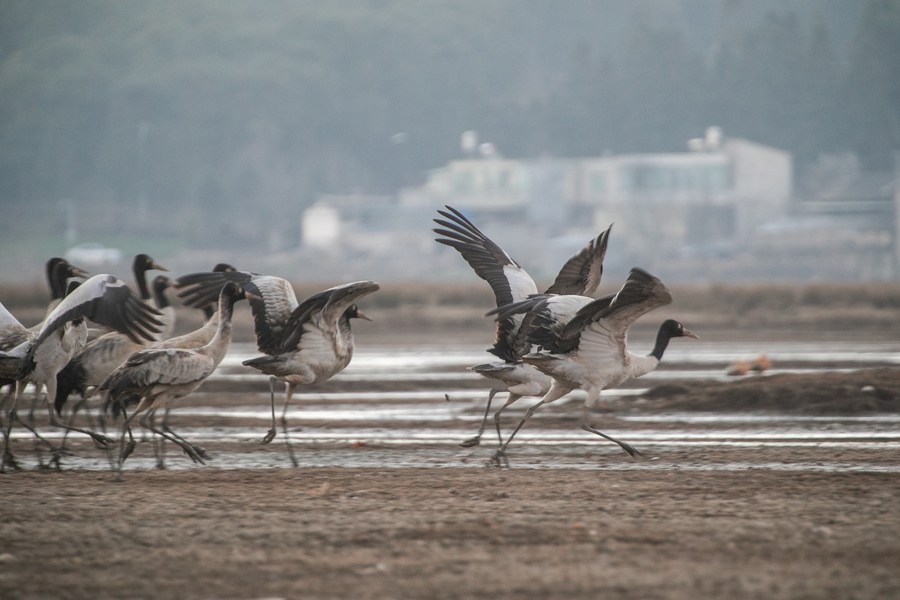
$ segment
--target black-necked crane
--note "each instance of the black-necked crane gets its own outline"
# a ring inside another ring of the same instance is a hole
[[[492,311],[502,318],[514,314],[525,314],[524,336],[540,349],[522,358],[553,379],[551,389],[535,404],[530,407],[508,438],[495,453],[494,461],[499,463],[513,437],[539,407],[559,399],[575,389],[582,389],[587,392],[581,423],[583,429],[616,443],[632,456],[641,454],[630,445],[605,434],[592,427],[589,422],[589,412],[598,402],[602,391],[643,375],[657,368],[671,339],[678,337],[698,338],[677,321],[669,319],[661,323],[652,352],[645,356],[635,354],[628,350],[626,340],[628,329],[639,317],[672,301],[672,295],[662,281],[639,268],[633,268],[618,293],[598,299],[574,295],[536,297]]]
[[[156,349],[179,348],[191,349],[198,348],[209,343],[217,331],[219,322],[217,309],[219,299],[216,295],[208,304],[197,306],[204,313],[205,319],[204,323],[196,329],[181,335],[172,337],[167,336],[162,339],[150,343],[146,347]],[[155,298],[157,306],[162,310],[164,305],[171,308],[164,294],[165,290],[174,286],[174,282],[163,276],[159,276],[154,280],[155,288]],[[214,267],[213,272],[236,271],[234,267],[225,263],[219,263]],[[117,414],[117,404],[106,407]],[[140,398],[134,398],[135,403]]]
[[[45,318],[54,309],[66,293],[66,283],[70,277],[87,277],[88,273],[80,269],[65,259],[55,255],[44,263],[44,273],[47,279],[47,286],[50,291],[50,299],[47,304],[47,310],[44,314]],[[20,322],[3,307],[3,314],[0,314],[0,351],[8,350],[16,346],[19,342],[13,343],[17,334],[13,332],[9,338],[4,335],[4,324],[15,329],[14,322],[17,326]],[[15,377],[0,377],[0,389],[9,386],[10,390],[0,403],[8,401],[11,396],[15,391],[16,385]],[[41,326],[41,322],[29,327],[29,331],[36,332]]]
[[[131,429],[131,422],[138,415],[142,415],[139,421],[141,426],[181,447],[185,454],[195,462],[203,463],[208,457],[203,449],[188,442],[174,433],[157,428],[149,419],[158,409],[167,407],[175,400],[183,397],[194,391],[209,377],[225,356],[230,345],[232,334],[232,318],[235,303],[243,298],[256,298],[232,281],[221,287],[218,304],[218,321],[215,333],[208,343],[198,348],[149,348],[134,353],[99,385],[99,390],[108,392],[110,401],[116,403],[136,394],[141,397],[139,403],[124,420],[117,469],[121,471],[122,464],[134,448],[135,442]]]
[[[29,339],[30,333],[6,308],[1,302],[0,304],[0,351],[4,352],[16,347]]]
[[[517,262],[459,211],[447,205],[445,210],[437,210],[442,217],[433,219],[441,227],[433,230],[441,236],[436,241],[457,250],[480,278],[488,282],[494,294],[497,308],[521,301],[539,293],[534,280]],[[511,314],[497,319],[495,343],[488,351],[502,360],[472,366],[472,370],[487,378],[498,380],[504,386],[491,388],[486,408],[477,435],[462,442],[461,446],[470,447],[479,444],[485,428],[493,397],[502,390],[508,392],[507,401],[492,415],[499,440],[502,444],[499,421],[502,411],[522,397],[542,396],[550,389],[551,381],[550,377],[521,360],[530,350],[532,344],[518,335],[523,315]],[[545,294],[559,294],[591,296],[600,284],[611,225],[566,262]]]
[[[0,302],[0,352],[5,352],[10,350],[29,339],[34,333],[23,327],[19,321]],[[0,376],[0,388],[10,386],[12,390],[5,394],[0,402],[0,407],[10,400],[15,390],[16,381],[14,373],[10,372],[7,376]]]
[[[232,268],[182,275],[176,279],[175,287],[179,290],[178,296],[186,306],[202,309],[210,305],[218,295],[223,285],[230,280],[264,300],[250,302],[254,319],[255,331],[260,351],[276,342],[282,334],[285,325],[290,318],[292,313],[299,305],[295,292],[290,282],[280,277],[236,270]]]
[[[202,325],[194,330],[178,336],[168,337],[149,344],[146,348],[153,349],[195,349],[204,346],[210,342],[218,330],[219,319],[217,307],[219,298],[215,298],[211,303],[198,307],[204,312],[206,319]],[[120,412],[120,403],[127,407],[140,401],[140,396],[133,395],[129,397],[122,397],[115,403],[110,403],[108,398],[103,412],[111,412],[115,415]],[[156,287],[155,294],[160,294],[175,284],[164,276],[158,276],[154,281]],[[156,447],[157,468],[164,469],[164,439]],[[166,406],[160,427],[168,433],[172,433],[168,425],[170,407]],[[213,272],[232,272],[236,270],[233,266],[225,263],[219,263],[213,268]],[[149,416],[149,422],[155,427],[155,412]],[[157,306],[161,307],[161,298],[156,297]],[[165,279],[165,290],[161,284],[160,279]]]
[[[139,253],[133,258],[132,265],[132,271],[140,297],[146,302],[152,300],[152,293],[147,280],[147,272],[152,270],[159,271],[168,271],[169,269],[156,262],[150,255],[143,253]]]
[[[62,264],[68,264],[67,260],[61,257],[52,257],[45,262],[45,274],[51,298],[50,302],[58,303],[65,294],[66,286],[66,280],[60,282],[56,274],[56,266]],[[52,310],[53,306],[47,311]]]
[[[207,321],[212,319],[216,312],[217,301],[214,297],[211,301],[204,305],[196,305],[195,307],[203,312]],[[228,263],[217,263],[212,270],[214,272],[236,272],[237,270],[234,266]]]
[[[369,319],[355,304],[359,299],[378,290],[380,285],[372,281],[360,281],[336,286],[313,295],[298,304],[290,282],[281,278],[244,272],[196,273],[178,278],[178,287],[184,288],[179,294],[189,306],[203,305],[210,293],[229,280],[235,281],[262,298],[249,300],[254,317],[257,348],[265,355],[247,360],[242,363],[270,376],[271,426],[261,443],[269,443],[277,434],[273,383],[277,379],[286,383],[282,423],[287,438],[286,413],[296,387],[324,381],[343,370],[351,360],[355,345],[349,321],[354,318]],[[291,452],[290,457],[296,467],[297,462]]]
[[[50,421],[52,425],[86,434],[102,445],[108,441],[101,435],[63,423],[58,419],[51,400],[55,395],[57,374],[84,345],[87,338],[87,319],[120,332],[134,340],[151,340],[158,332],[161,324],[157,319],[159,312],[136,296],[124,282],[111,275],[101,274],[92,277],[76,287],[70,285],[70,291],[45,319],[37,332],[29,332],[12,317],[13,323],[7,323],[9,330],[26,331],[26,339],[13,348],[0,354],[0,374],[16,378],[16,395],[5,411],[3,465],[10,464],[9,437],[16,405],[27,383],[33,383],[37,397],[46,386]],[[54,460],[58,466],[60,448],[56,448]]]
[[[280,277],[230,269],[224,269],[211,272],[201,272],[184,275],[176,279],[176,287],[180,290],[178,294],[185,305],[197,308],[202,308],[209,305],[211,299],[226,282],[233,281],[262,299],[261,301],[250,301],[258,350],[265,353],[274,352],[284,334],[286,325],[299,305],[294,289],[289,281]],[[270,387],[272,418],[272,427],[260,443],[269,443],[276,436],[274,405],[274,382],[270,378]],[[285,415],[292,391],[291,387],[286,387]]]
[[[164,324],[163,330],[157,336],[158,340],[164,340],[170,337],[174,331],[176,326],[176,311],[169,301],[165,292],[175,284],[169,277],[162,275],[157,275],[151,283],[150,287],[153,300],[155,305],[162,315],[162,320]]]
[[[57,376],[57,392],[54,401],[54,409],[61,415],[65,403],[72,392],[77,391],[81,397],[73,407],[69,419],[70,424],[74,420],[81,407],[91,398],[96,387],[108,373],[104,374],[106,369],[112,370],[111,363],[121,356],[130,348],[136,351],[144,347],[159,347],[160,341],[137,345],[120,334],[110,335],[104,338],[107,343],[89,341],[84,348]],[[166,275],[157,275],[151,283],[150,289],[154,305],[160,312],[161,330],[156,336],[156,340],[168,340],[175,326],[176,314],[164,292],[174,284]]]
[[[179,336],[165,338],[151,344],[152,348],[162,349],[169,348],[198,348],[209,343],[218,329],[219,316],[218,309],[219,299],[215,298],[208,304],[196,306],[203,311],[206,318],[205,322],[199,328]],[[213,273],[236,272],[235,268],[231,265],[226,263],[218,263],[213,269]],[[175,282],[166,279],[166,288],[175,287]]]
[[[57,390],[52,404],[60,414],[68,398],[74,392],[78,392],[84,400],[90,398],[95,388],[119,365],[133,353],[145,347],[150,343],[161,338],[162,334],[170,325],[165,311],[160,311],[159,320],[163,325],[156,335],[154,340],[133,339],[116,331],[110,331],[88,342],[84,347],[60,372],[57,379]],[[140,298],[147,304],[154,301],[154,296],[147,282],[147,272],[151,270],[169,271],[166,267],[160,265],[149,255],[143,253],[135,255],[132,264],[132,270]],[[164,293],[165,286],[158,286],[162,299],[158,295],[155,300],[158,309],[160,301],[167,304]]]
[[[65,295],[67,287],[67,283],[70,278],[86,278],[90,276],[88,272],[70,263],[66,259],[59,257],[52,257],[45,262],[45,273],[51,297],[47,308],[46,315],[52,311]]]
[[[44,318],[52,312],[66,294],[67,286],[70,279],[75,278],[84,278],[89,277],[89,273],[70,263],[66,259],[59,257],[52,257],[45,262],[45,272],[51,297],[48,303]],[[34,412],[37,404],[37,397],[35,397],[29,412],[29,428],[33,425]],[[14,393],[15,380],[3,378],[0,382],[0,387],[10,385]],[[89,330],[89,339],[101,334],[102,330],[95,328]],[[28,328],[32,332],[37,332],[42,325],[41,321]],[[5,349],[0,346],[0,350]]]

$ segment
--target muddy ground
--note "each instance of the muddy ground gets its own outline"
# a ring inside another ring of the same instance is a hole
[[[200,470],[130,474],[124,483],[114,485],[106,474],[29,472],[4,480],[0,594],[5,598],[842,598],[896,598],[900,593],[898,525],[900,477],[880,474],[796,474],[761,471],[719,473],[455,470],[300,469],[259,472]]]
[[[679,463],[828,463],[834,450],[814,447],[788,450],[750,447],[663,456],[674,468],[638,470],[517,469],[513,447],[510,468],[469,467],[388,469],[345,467],[230,470],[224,465],[165,471],[129,471],[118,484],[107,471],[24,471],[0,476],[0,598],[666,598],[900,598],[900,474],[873,472],[759,469],[728,470],[678,469]],[[751,397],[764,409],[834,413],[897,412],[900,380],[893,368],[815,377],[787,375],[720,384],[687,395],[675,385],[660,388],[639,405],[639,410],[711,410],[718,402],[738,406]],[[890,447],[843,453],[842,462],[897,466],[900,450]],[[603,448],[583,451],[597,462],[628,459]],[[296,448],[299,459],[317,449],[300,444]]]

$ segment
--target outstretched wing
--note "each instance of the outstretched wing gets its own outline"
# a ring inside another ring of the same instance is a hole
[[[318,319],[320,329],[337,329],[339,320],[346,310],[359,299],[380,289],[379,284],[373,281],[359,281],[333,287],[313,295],[306,299],[294,310],[284,328],[284,334],[275,347],[268,350],[259,348],[268,354],[278,354],[295,351],[299,347],[304,330],[304,325],[314,319]]]
[[[194,308],[202,308],[206,306],[217,304],[218,298],[222,288],[227,282],[232,281],[238,284],[245,289],[250,289],[250,284],[256,273],[232,270],[216,270],[207,272],[197,272],[183,275],[176,278],[174,286],[178,291],[177,295],[184,305]]]
[[[284,329],[293,312],[299,305],[293,288],[289,281],[279,277],[239,271],[218,271],[194,273],[179,277],[176,281],[176,288],[180,289],[178,296],[183,299],[185,305],[199,308],[217,301],[219,293],[224,285],[231,280],[253,295],[248,298],[254,318],[255,331],[258,349],[262,352],[269,354],[277,348],[284,335]]]
[[[549,294],[572,295],[592,296],[598,287],[602,276],[604,259],[612,226],[609,227],[568,260],[561,269],[554,282],[545,292]]]
[[[26,341],[30,333],[0,302],[0,351],[6,351],[11,349]]]
[[[447,210],[437,211],[446,219],[434,219],[435,223],[443,227],[434,229],[434,232],[444,237],[436,238],[436,242],[455,248],[473,269],[478,276],[488,282],[494,294],[497,308],[525,299],[537,293],[536,284],[528,273],[493,241],[485,235],[460,212],[450,206],[446,206]],[[516,350],[515,339],[522,317],[511,317],[507,319],[498,319],[494,346],[489,351],[505,361],[514,362],[522,355]]]
[[[445,228],[434,228],[435,233],[445,237],[436,238],[436,242],[455,248],[473,269],[477,275],[489,283],[495,296],[497,307],[502,306],[525,298],[530,295],[537,293],[537,287],[529,274],[493,241],[485,235],[460,212],[446,205],[447,211],[439,210],[440,214],[448,220],[434,219],[435,223]]]
[[[559,334],[558,342],[561,352],[570,351],[584,344],[602,343],[604,345],[614,342],[620,352],[625,353],[625,341],[627,330],[640,316],[672,302],[672,294],[661,280],[642,269],[633,268],[623,286],[615,296],[602,298],[585,305],[565,326]]]
[[[534,344],[542,349],[552,352],[565,352],[565,345],[561,343],[560,336],[567,323],[575,316],[582,307],[595,301],[591,298],[586,296],[572,295],[545,295],[534,296],[524,301],[506,306],[491,312],[501,316],[515,314],[523,315],[523,319],[517,336],[521,343]],[[609,296],[607,301],[613,297]]]
[[[46,318],[36,336],[33,345],[37,346],[54,331],[66,323],[75,320],[85,318],[125,334],[135,342],[152,341],[162,328],[163,324],[160,311],[142,301],[122,280],[107,274],[99,274],[90,278],[69,293]]]

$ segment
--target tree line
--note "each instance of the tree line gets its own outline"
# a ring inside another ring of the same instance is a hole
[[[293,226],[303,207],[321,193],[385,193],[421,181],[422,174],[460,155],[459,133],[473,129],[508,157],[569,156],[683,150],[687,140],[718,124],[727,133],[791,151],[800,171],[826,154],[854,153],[868,169],[890,169],[900,142],[900,0],[853,2],[698,0],[591,1],[509,0],[460,1],[366,0],[323,2],[207,0],[125,3],[114,0],[7,0],[0,5],[0,189],[6,205],[46,209],[71,198],[97,227],[142,227],[156,210],[172,216],[161,228],[202,242],[203,223],[214,222],[247,243],[259,238],[261,222]]]

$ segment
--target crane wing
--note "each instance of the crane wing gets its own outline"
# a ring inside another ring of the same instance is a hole
[[[212,358],[204,354],[186,349],[147,349],[135,353],[111,373],[99,386],[99,390],[108,390],[112,400],[124,393],[140,393],[149,389],[155,385],[176,386],[199,384],[211,374],[216,366]]]
[[[90,278],[69,293],[46,318],[35,337],[34,345],[38,345],[55,330],[70,321],[85,318],[115,330],[126,335],[135,342],[152,341],[162,329],[161,312],[142,301],[128,286],[125,282],[111,275],[99,274]]]
[[[459,211],[450,206],[446,206],[447,211],[439,210],[444,219],[434,219],[435,223],[443,227],[434,229],[434,232],[444,237],[436,238],[437,242],[451,247],[457,250],[480,278],[488,282],[494,294],[497,308],[521,301],[537,293],[537,286],[529,274],[513,259],[494,242],[484,234]],[[516,336],[522,318],[511,315],[507,318],[498,318],[494,346],[489,351],[505,361],[516,362],[521,355],[516,346]]]
[[[485,235],[460,212],[447,205],[447,211],[439,210],[440,214],[448,220],[434,219],[435,223],[445,228],[435,228],[434,232],[444,237],[436,238],[436,242],[455,248],[463,257],[479,277],[488,282],[492,289],[498,307],[524,299],[528,296],[537,293],[537,287],[529,274],[493,241]]]
[[[6,351],[11,349],[26,341],[30,335],[28,331],[0,302],[0,351]]]
[[[306,299],[294,310],[284,328],[284,335],[275,347],[267,349],[260,347],[260,350],[268,354],[277,354],[296,351],[300,346],[303,333],[309,329],[306,325],[314,321],[319,321],[314,324],[317,328],[326,332],[337,328],[339,319],[347,309],[359,299],[380,289],[379,283],[371,281],[359,281],[333,287],[313,295]]]
[[[671,293],[661,280],[642,269],[633,268],[623,286],[617,294],[596,300],[582,307],[578,312],[565,326],[559,336],[560,340],[570,351],[584,344],[614,345],[623,356],[626,349],[625,341],[628,328],[639,318],[649,312],[670,303],[672,299]]]
[[[592,296],[597,289],[601,280],[603,269],[603,262],[608,244],[609,236],[612,226],[609,227],[568,260],[561,269],[554,282],[545,292],[549,294],[572,295]]]
[[[223,286],[231,280],[253,295],[248,298],[254,319],[255,333],[259,350],[268,354],[273,353],[284,336],[284,330],[294,310],[299,306],[293,287],[289,281],[279,277],[240,271],[216,271],[189,274],[177,278],[175,286],[180,290],[178,295],[186,305],[198,308],[217,302],[218,296]]]

